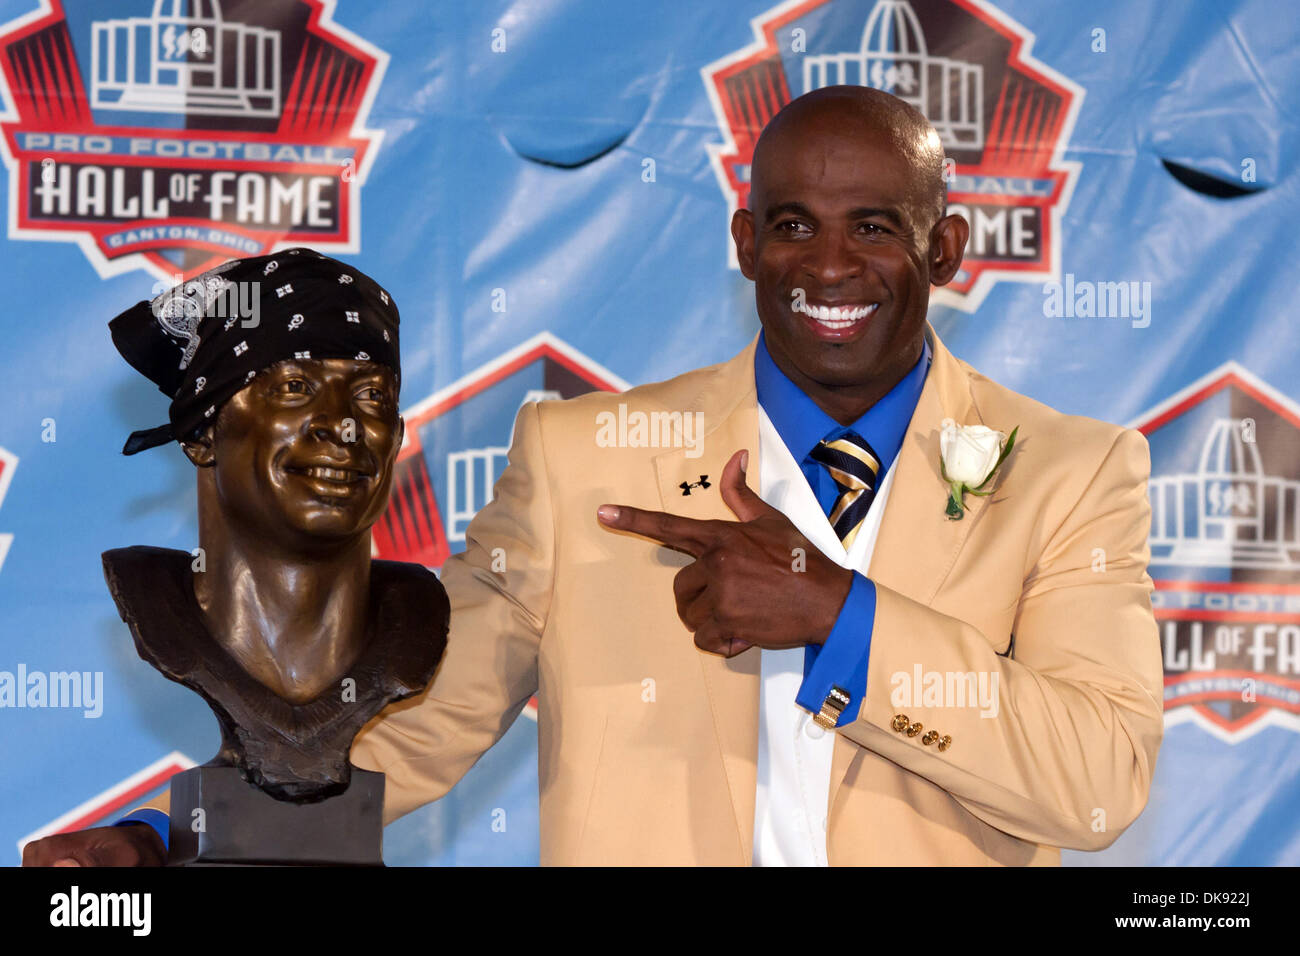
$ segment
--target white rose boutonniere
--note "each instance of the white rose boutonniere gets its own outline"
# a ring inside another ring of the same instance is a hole
[[[980,496],[987,496],[993,489],[982,490],[1013,448],[1018,428],[1014,428],[1009,437],[1000,432],[981,425],[958,425],[951,419],[944,419],[940,427],[941,475],[950,488],[945,514],[952,520],[960,520],[964,515],[964,494],[968,492]]]

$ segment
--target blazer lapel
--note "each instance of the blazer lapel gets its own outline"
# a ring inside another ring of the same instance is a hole
[[[653,460],[663,511],[678,515],[701,519],[737,520],[722,500],[719,489],[723,466],[737,450],[749,449],[750,455],[746,476],[747,484],[758,494],[760,473],[758,411],[753,372],[756,338],[739,356],[722,365],[688,411],[703,412],[704,439],[699,457],[688,457],[689,448],[671,449]],[[744,865],[751,865],[757,761],[760,653],[753,648],[729,660],[697,650],[697,654],[710,699],[719,750],[725,768]]]
[[[932,363],[898,457],[895,474],[870,565],[869,576],[878,583],[922,603],[930,604],[987,504],[988,497],[967,496],[964,519],[952,521],[944,513],[948,490],[940,471],[939,425],[947,417],[959,424],[984,424],[970,392],[968,373],[942,343],[928,322],[925,331],[932,348]],[[830,807],[834,806],[836,795],[859,745],[838,734],[832,761]]]

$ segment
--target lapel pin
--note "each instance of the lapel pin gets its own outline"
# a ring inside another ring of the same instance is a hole
[[[698,481],[689,483],[684,481],[679,484],[683,496],[689,496],[692,489],[696,488],[709,489],[710,483],[707,479],[708,475],[701,475]]]

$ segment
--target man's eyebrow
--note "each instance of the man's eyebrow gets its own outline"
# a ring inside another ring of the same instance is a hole
[[[355,369],[351,377],[353,382],[373,384],[377,383],[386,387],[396,388],[396,384],[391,375],[385,373],[391,371],[385,366],[378,363],[368,363],[374,366],[370,368]]]
[[[848,211],[845,218],[853,221],[878,217],[885,219],[897,228],[904,228],[904,218],[900,210],[894,207],[857,207]],[[799,202],[785,202],[768,208],[765,215],[765,223],[770,223],[781,216],[792,215],[810,219],[816,218],[808,208]]]
[[[765,214],[764,221],[769,224],[774,220],[785,215],[793,215],[811,219],[815,218],[807,207],[797,202],[786,202],[768,208]]]
[[[894,207],[859,207],[849,211],[847,218],[854,220],[868,219],[879,217],[887,220],[896,227],[902,228],[904,224],[901,212]]]

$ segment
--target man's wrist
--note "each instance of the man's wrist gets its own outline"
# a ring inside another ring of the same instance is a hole
[[[161,840],[165,850],[169,848],[169,816],[162,811],[152,808],[144,807],[131,812],[113,824],[115,826],[122,826],[136,824],[143,824],[152,828]]]
[[[813,634],[807,643],[819,647],[823,646],[833,631],[852,588],[854,580],[854,571],[836,565],[828,574],[834,583],[827,587],[827,599],[822,603],[826,612],[820,615]]]
[[[857,719],[866,690],[867,674],[876,603],[874,582],[861,573],[851,572],[850,590],[830,635],[822,646],[811,646],[806,649],[804,677],[795,702],[813,715],[821,715],[828,706],[838,714],[835,725],[842,726]],[[849,698],[847,704],[832,695],[837,689]]]

